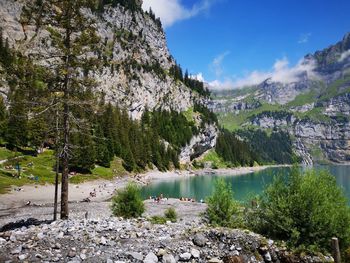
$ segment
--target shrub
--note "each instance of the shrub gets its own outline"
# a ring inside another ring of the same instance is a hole
[[[208,217],[209,221],[212,225],[227,227],[236,227],[240,225],[241,218],[239,214],[239,206],[237,202],[233,198],[233,193],[231,187],[231,185],[227,183],[221,178],[215,182],[215,187],[213,192],[211,196],[207,200],[208,207],[206,213]]]
[[[330,239],[335,236],[339,238],[341,246],[344,248],[349,245],[350,237],[350,209],[343,191],[336,184],[336,180],[329,172],[325,171],[316,172],[312,170],[302,173],[299,168],[294,167],[287,181],[281,177],[277,178],[264,192],[259,202],[259,207],[252,213],[251,220],[254,230],[280,240],[288,240],[290,246],[301,248],[305,248],[311,250],[330,250]]]
[[[175,222],[177,221],[177,214],[174,208],[169,208],[165,211],[164,215],[167,220],[169,220],[174,223]]]
[[[159,216],[153,216],[150,218],[150,222],[153,224],[165,224],[167,220],[165,217]]]
[[[174,223],[177,221],[177,216],[176,212],[174,208],[169,208],[164,212],[164,216],[153,216],[150,218],[150,222],[154,224],[164,224],[168,221],[170,221]]]
[[[129,183],[126,188],[118,191],[116,196],[113,197],[112,201],[112,205],[111,207],[113,215],[122,217],[127,218],[132,218],[141,216],[145,209],[143,201],[141,197],[140,188],[134,183]]]

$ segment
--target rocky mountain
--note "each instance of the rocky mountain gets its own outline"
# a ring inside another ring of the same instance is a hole
[[[340,42],[325,49],[305,56],[299,66],[300,70],[296,72],[296,81],[282,83],[268,79],[256,86],[233,91],[230,95],[219,93],[210,107],[219,114],[222,124],[227,127],[233,127],[233,129],[259,128],[267,130],[280,129],[287,131],[292,137],[294,141],[294,150],[303,160],[306,165],[315,162],[331,162],[344,163],[350,161],[350,128],[349,115],[350,101],[349,97],[350,91],[350,36],[348,32]]]
[[[128,108],[134,118],[139,118],[146,107],[150,109],[159,107],[183,111],[194,105],[194,101],[204,99],[180,82],[176,82],[166,73],[175,62],[168,49],[164,32],[159,24],[140,8],[138,11],[131,11],[120,5],[117,7],[105,6],[104,12],[100,15],[87,11],[87,15],[93,16],[98,32],[103,44],[100,56],[102,60],[106,60],[110,62],[95,75],[99,84],[98,89],[106,94],[106,99]],[[34,57],[45,50],[50,48],[50,43],[47,42],[47,33],[43,27],[38,29],[34,26],[21,23],[22,1],[5,0],[0,2],[0,23],[3,30],[4,38],[8,38],[10,45],[14,45],[16,49],[24,50],[26,54]]]
[[[136,1],[137,8],[133,9],[128,8],[120,4],[106,5],[99,11],[84,10],[86,16],[92,18],[95,22],[95,27],[102,43],[99,51],[95,54],[90,54],[99,58],[103,65],[93,75],[98,84],[95,91],[105,95],[105,100],[128,110],[133,119],[140,119],[145,109],[153,110],[157,109],[172,110],[182,112],[194,107],[195,103],[205,104],[208,98],[200,94],[182,81],[174,78],[171,73],[171,69],[177,66],[176,62],[168,50],[166,38],[159,19],[155,18],[153,14],[143,11],[141,7],[143,1]],[[45,56],[45,51],[48,55],[52,49],[46,28],[23,22],[21,15],[23,11],[23,4],[27,1],[2,0],[0,4],[0,25],[2,30],[3,38],[7,40],[10,46],[31,58],[37,63],[44,65],[50,65],[49,56]],[[205,141],[210,141],[203,149],[211,148],[215,143],[217,128],[210,124],[200,134],[198,138],[194,138],[193,145]],[[4,78],[0,76],[0,91],[6,96],[8,86]],[[193,154],[194,150],[185,148],[184,152]],[[188,159],[189,155],[182,153],[183,160]],[[198,118],[198,125],[202,122]]]

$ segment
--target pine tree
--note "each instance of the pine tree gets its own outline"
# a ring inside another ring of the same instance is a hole
[[[3,98],[0,95],[0,139],[4,140],[5,138],[6,131],[7,113],[6,106],[5,106]]]
[[[28,140],[28,123],[27,112],[25,106],[24,100],[24,96],[21,90],[17,90],[10,98],[9,116],[6,134],[7,134],[6,139],[10,148],[27,146]]]
[[[93,8],[96,4],[94,0],[64,0],[60,1],[52,0],[47,0],[40,3],[30,1],[25,8],[28,12],[24,12],[23,15],[30,14],[20,20],[29,22],[33,21],[38,26],[37,21],[40,21],[40,25],[46,28],[49,34],[48,36],[55,50],[55,60],[50,66],[53,72],[57,73],[55,80],[55,86],[57,90],[63,93],[62,100],[63,108],[62,115],[63,119],[62,126],[63,135],[62,148],[62,179],[61,202],[61,219],[67,219],[69,214],[68,207],[68,180],[70,156],[70,137],[73,125],[70,118],[72,114],[71,106],[71,101],[78,100],[81,92],[94,85],[93,81],[80,73],[85,71],[84,70],[93,68],[96,61],[90,54],[94,51],[99,41],[94,26],[94,21],[83,14],[83,8]]]
[[[135,166],[135,161],[131,151],[130,148],[129,144],[127,144],[123,150],[123,166],[126,170],[130,172],[134,170],[136,165]]]
[[[101,126],[98,122],[96,129],[96,136],[95,140],[96,150],[96,163],[104,167],[110,167],[110,161],[112,160],[110,151],[108,149],[108,143],[107,145],[108,140],[104,137],[103,131]]]

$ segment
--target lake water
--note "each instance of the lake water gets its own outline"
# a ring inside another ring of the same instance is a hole
[[[142,189],[142,197],[147,198],[150,196],[157,196],[162,193],[165,197],[176,198],[185,197],[190,198],[194,198],[197,200],[204,199],[212,193],[214,185],[214,180],[219,176],[215,175],[197,176],[193,177],[169,180],[154,183],[147,186]],[[222,176],[226,182],[228,182],[232,185],[235,198],[240,201],[245,201],[249,200],[254,196],[261,193],[266,186],[270,184],[275,176],[286,176],[291,168],[281,167],[279,168],[271,168],[258,172],[237,176],[232,176],[228,175]],[[328,169],[336,179],[337,183],[343,188],[350,203],[350,165],[323,165],[321,166],[316,166],[315,169]]]

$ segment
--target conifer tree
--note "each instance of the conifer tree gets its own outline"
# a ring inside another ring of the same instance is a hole
[[[11,97],[11,101],[9,109],[9,115],[7,128],[6,135],[7,133],[6,139],[10,148],[27,146],[28,140],[28,121],[27,114],[24,101],[24,94],[18,89]]]
[[[2,96],[0,96],[0,139],[5,139],[7,119],[7,112],[6,107],[4,103]]]
[[[98,123],[96,126],[96,134],[95,138],[96,152],[96,163],[104,167],[110,167],[111,155],[110,151],[108,149],[108,141],[104,136],[104,134],[101,125]]]
[[[79,100],[79,96],[81,92],[94,85],[93,81],[89,79],[87,74],[80,74],[88,69],[92,69],[96,60],[90,55],[95,48],[100,39],[97,36],[93,21],[83,13],[85,8],[93,8],[96,3],[94,0],[64,0],[60,1],[52,0],[46,0],[42,1],[29,1],[22,11],[23,15],[21,21],[28,23],[34,22],[37,26],[45,28],[48,32],[50,41],[55,49],[52,55],[54,58],[51,62],[50,69],[57,74],[55,81],[55,90],[63,93],[62,100],[63,107],[62,118],[62,139],[62,178],[61,201],[61,219],[67,219],[69,214],[68,205],[68,179],[70,156],[70,137],[73,125],[71,120],[72,112],[72,101]]]

